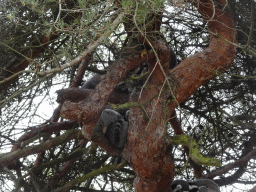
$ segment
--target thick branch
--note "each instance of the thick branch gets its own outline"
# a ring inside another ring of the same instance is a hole
[[[88,89],[74,88],[68,88],[66,89],[62,89],[55,92],[58,94],[57,101],[59,103],[61,103],[67,100],[69,100],[73,102],[78,102],[84,100],[91,94],[93,90]]]
[[[84,138],[79,130],[68,130],[62,135],[58,137],[51,139],[49,139],[45,142],[41,144],[37,145],[35,145],[23,148],[24,149],[19,149],[9,153],[2,154],[0,158],[0,166],[6,166],[23,157],[25,157],[32,154],[39,153],[66,142],[72,139],[84,139]]]
[[[91,58],[91,55],[89,54],[84,58],[83,58],[79,65],[76,76],[75,77],[72,81],[72,82],[69,86],[70,88],[74,87],[78,87],[81,83],[84,75],[85,73],[86,68],[88,65]]]
[[[57,132],[61,130],[67,130],[72,128],[72,126],[74,126],[76,122],[71,122],[65,121],[63,122],[53,123],[49,124],[41,125],[34,128],[30,131],[21,136],[16,142],[13,147],[11,151],[13,151],[17,150],[20,146],[21,142],[25,141],[32,138],[37,135],[44,132],[51,133]]]
[[[186,135],[175,135],[177,136],[173,136],[171,139],[173,145],[178,145],[180,144],[188,146],[190,151],[189,152],[189,157],[195,162],[202,165],[213,166],[221,167],[221,164],[219,160],[217,159],[210,158],[206,157],[203,157],[199,151],[198,148],[196,141],[191,137]]]
[[[226,0],[217,0],[213,1],[209,0],[203,0],[199,1],[194,1],[199,11],[203,16],[204,20],[208,21],[208,27],[210,35],[210,46],[203,51],[196,54],[184,60],[177,66],[172,70],[173,74],[177,77],[177,89],[175,95],[176,102],[171,105],[171,112],[180,103],[184,101],[196,91],[196,89],[206,82],[220,74],[222,72],[230,67],[234,58],[236,54],[236,46],[233,45],[237,42],[234,21],[230,13],[226,10],[222,11],[222,8],[227,4]]]
[[[78,102],[84,100],[91,94],[92,94],[93,90],[91,89],[73,88],[66,88],[68,89],[64,89],[56,91],[57,95],[58,93],[57,102],[61,103],[67,100],[74,102]],[[111,94],[108,101],[109,103],[118,104],[123,104],[129,101],[129,94],[125,93],[127,92],[122,92],[117,89],[115,89]]]
[[[219,10],[220,5],[226,6],[226,0],[203,0],[201,1],[195,1],[199,11],[208,22],[210,37],[210,46],[202,52],[194,55],[181,62],[178,66],[171,70],[175,79],[173,84],[176,88],[174,93],[175,99],[169,107],[168,116],[165,112],[167,104],[166,103],[167,98],[165,94],[155,97],[155,95],[160,93],[162,89],[168,73],[165,68],[166,73],[165,75],[159,66],[158,60],[164,67],[169,55],[163,47],[159,53],[155,63],[152,61],[149,65],[150,70],[153,72],[147,83],[149,90],[145,89],[143,90],[139,101],[146,101],[151,100],[151,105],[145,107],[146,112],[150,118],[150,122],[144,122],[140,109],[132,109],[130,115],[130,127],[128,131],[127,145],[123,153],[126,159],[129,159],[137,175],[134,185],[136,191],[170,191],[170,185],[174,174],[172,169],[173,163],[171,158],[168,158],[168,143],[164,138],[165,130],[163,126],[169,116],[174,110],[178,104],[184,101],[195,92],[197,88],[226,69],[231,65],[236,53],[236,48],[233,44],[226,42],[236,43],[236,34],[234,30],[234,22],[229,12],[222,12],[222,6]],[[213,8],[213,1],[217,6]],[[157,183],[155,178],[160,178]],[[160,46],[160,42],[155,44]],[[161,170],[161,175],[158,171]],[[226,41],[221,40],[224,38]]]
[[[234,169],[234,167],[246,166],[246,165],[250,159],[254,157],[256,154],[256,149],[253,150],[245,156],[242,158],[238,160],[233,163],[231,163],[222,167],[221,168],[214,171],[204,176],[207,178],[214,178],[215,176],[222,175],[226,173],[230,170]],[[221,180],[216,180],[217,183],[221,185],[222,185],[223,180],[222,182]]]
[[[105,107],[109,101],[113,93],[114,89],[119,82],[123,80],[123,79],[130,70],[136,67],[140,64],[154,57],[153,53],[148,52],[148,54],[143,55],[139,54],[123,59],[118,60],[110,66],[106,75],[102,75],[101,81],[87,98],[86,100],[76,103],[68,101],[64,102],[61,112],[61,116],[67,119],[70,119],[82,122],[83,123],[83,127],[82,131],[84,135],[87,139],[91,140],[97,143],[106,150],[109,154],[115,154],[115,150],[112,146],[108,145],[108,142],[104,140],[99,136],[95,135],[93,129],[98,119],[101,112]]]

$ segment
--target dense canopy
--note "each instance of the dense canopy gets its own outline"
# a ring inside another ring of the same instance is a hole
[[[221,187],[221,191],[256,191],[255,159],[256,151],[256,53],[255,0],[63,0],[0,0],[0,114],[1,118],[0,147],[0,187],[1,191],[125,191],[171,191],[172,180],[203,178],[211,179]],[[100,116],[106,106],[120,113],[129,110],[129,126],[124,148],[118,148],[112,145],[105,133],[94,131]],[[122,156],[121,162],[116,162],[116,156]],[[94,85],[88,86],[90,78]]]

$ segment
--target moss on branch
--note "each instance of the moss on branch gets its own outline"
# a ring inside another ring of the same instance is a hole
[[[188,146],[189,150],[189,156],[194,162],[202,165],[211,166],[221,167],[222,166],[220,160],[206,157],[203,157],[199,151],[198,148],[196,141],[191,137],[187,135],[176,135],[171,138],[171,141],[173,145],[184,145]]]

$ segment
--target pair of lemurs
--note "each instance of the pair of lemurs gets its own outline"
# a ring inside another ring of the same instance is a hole
[[[107,108],[103,110],[99,120],[97,124],[97,129],[101,129],[101,126],[99,126],[99,122],[103,125],[104,129],[102,129],[104,134],[108,138],[110,143],[114,146],[120,149],[124,147],[126,139],[128,127],[128,118],[129,110],[127,109],[124,114],[121,115],[120,113],[111,109]],[[144,63],[136,69],[131,71],[133,73],[138,77],[142,77],[144,78],[133,80],[127,84],[116,86],[115,91],[124,93],[129,95],[132,92],[131,88],[138,87],[143,85],[146,79],[144,75],[148,70],[148,67],[146,63]],[[80,88],[87,89],[94,89],[96,86],[100,81],[100,76],[102,76],[98,74],[93,77],[84,83],[84,85]],[[177,64],[177,61],[175,52],[170,48],[169,47],[171,60],[170,59],[169,67],[170,69],[174,68]],[[100,130],[95,130],[98,131],[102,131]]]
[[[114,110],[109,107],[106,107],[102,112],[96,126],[95,127],[95,131],[98,132],[103,132],[106,137],[107,137],[109,141],[113,146],[118,148],[121,149],[124,147],[127,135],[128,127],[128,121],[129,111],[128,109],[124,111],[124,115]],[[100,81],[100,75],[98,74],[93,77],[87,81],[85,83],[82,87],[84,89],[94,89],[96,86]]]
[[[107,107],[107,108],[103,110],[97,123],[95,131],[102,131],[109,140],[110,144],[119,149],[123,149],[125,145],[126,141],[128,128],[128,124],[129,110],[125,110],[122,114],[118,112]],[[192,181],[178,180],[173,181],[171,187],[174,192],[220,192],[218,185],[214,182],[210,180],[206,179],[197,179]],[[87,89],[94,89],[100,81],[100,75],[96,75],[89,80],[81,87]],[[145,63],[138,68],[136,72],[136,76],[140,76],[147,71],[147,67]],[[172,49],[171,52],[172,61],[170,64],[170,69],[176,66],[176,56]],[[127,94],[131,93],[128,86],[118,86],[115,88],[119,91],[126,92]],[[134,83],[133,82],[134,86],[139,86],[137,85],[145,82],[140,80]],[[117,157],[119,162],[121,157]]]

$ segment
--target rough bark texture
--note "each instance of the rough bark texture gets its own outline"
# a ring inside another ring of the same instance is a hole
[[[143,56],[139,54],[132,56],[127,57],[129,58],[117,60],[108,70],[108,74],[101,76],[101,81],[87,98],[86,100],[75,103],[69,101],[65,101],[61,110],[61,116],[67,119],[72,119],[83,123],[83,127],[82,131],[84,135],[87,139],[91,140],[97,143],[102,147],[109,153],[113,155],[117,155],[120,151],[116,150],[110,145],[109,145],[108,141],[99,136],[94,133],[94,127],[96,123],[99,118],[101,112],[106,106],[113,91],[116,86],[125,76],[130,70],[136,67],[140,64],[144,62],[148,59],[153,58],[154,54],[153,53],[149,53]]]
[[[225,0],[214,1],[217,6],[213,8],[212,1],[208,0],[195,1],[195,4],[198,8],[199,12],[203,15],[204,19],[208,21],[210,37],[210,45],[205,50],[190,57],[183,61],[171,71],[175,78],[176,87],[175,94],[175,101],[172,102],[169,108],[169,114],[172,113],[177,105],[185,100],[194,93],[199,86],[213,78],[223,71],[230,67],[235,56],[236,52],[236,47],[232,43],[236,43],[236,34],[234,29],[235,25],[231,15],[227,10],[221,11],[226,4]],[[137,174],[134,184],[135,190],[140,192],[145,191],[172,191],[169,187],[174,175],[172,167],[172,159],[168,159],[167,150],[168,143],[164,136],[165,130],[163,126],[164,122],[165,101],[164,94],[153,99],[150,105],[145,109],[151,118],[150,123],[144,122],[140,109],[133,109],[130,115],[130,126],[127,141],[127,146],[123,154],[130,162]],[[141,101],[147,101],[160,91],[161,86],[160,82],[164,80],[163,74],[160,70],[155,69],[149,81],[150,91],[143,90]]]
[[[66,100],[61,111],[61,116],[68,119],[79,121],[83,123],[82,133],[88,139],[97,143],[110,154],[117,154],[120,152],[115,149],[106,141],[94,133],[93,129],[98,119],[101,112],[105,107],[115,87],[125,76],[131,69],[146,61],[148,62],[151,74],[142,93],[134,91],[130,101],[143,104],[144,112],[138,108],[132,108],[129,119],[129,127],[126,147],[121,155],[130,163],[137,175],[134,183],[135,191],[143,192],[144,191],[171,191],[170,186],[174,176],[173,165],[170,142],[165,136],[166,131],[165,126],[168,119],[178,104],[184,101],[195,92],[198,87],[216,76],[221,72],[229,68],[236,54],[236,47],[231,43],[236,43],[236,34],[234,28],[235,26],[232,17],[225,6],[226,0],[202,0],[193,2],[207,22],[210,35],[210,45],[205,50],[190,57],[183,61],[176,67],[170,71],[168,69],[170,59],[169,49],[163,41],[159,40],[154,43],[156,48],[159,60],[155,59],[154,54],[148,51],[147,56],[140,54],[121,59],[112,64],[107,74],[102,76],[101,81],[85,100],[75,103]],[[168,81],[174,89],[175,100],[170,101],[170,97],[171,93],[166,83],[166,77],[172,77],[172,81]],[[147,115],[150,121],[144,120]],[[212,2],[216,3],[213,6]]]
[[[204,0],[200,1],[195,1],[195,6],[197,6],[199,11],[202,15],[205,20],[208,21],[208,28],[210,36],[210,46],[203,51],[196,54],[184,60],[176,67],[172,71],[176,78],[178,85],[175,95],[177,102],[172,102],[171,112],[178,105],[176,104],[184,101],[191,95],[195,92],[197,88],[206,82],[220,74],[222,72],[230,67],[235,56],[236,52],[236,46],[230,43],[236,43],[236,39],[235,24],[231,14],[228,12],[227,8],[221,11],[226,4],[226,0],[216,0],[215,2],[217,5],[214,10],[211,0]]]
[[[150,73],[153,72],[146,86],[142,91],[141,97],[138,101],[143,103],[152,100],[147,106],[144,106],[146,113],[150,120],[147,122],[142,119],[144,115],[141,109],[136,108],[132,109],[130,115],[130,121],[126,147],[123,153],[124,159],[128,159],[137,175],[137,176],[134,182],[135,191],[164,191],[169,190],[174,175],[173,166],[173,160],[171,155],[170,144],[166,139],[165,134],[166,132],[165,127],[167,120],[169,117],[167,99],[170,95],[170,91],[164,91],[166,87],[165,81],[165,77],[160,67],[160,64],[169,77],[168,69],[170,58],[169,49],[163,42],[159,41],[158,46],[159,49],[158,54],[160,61],[157,65],[155,59],[149,63],[150,69]],[[137,96],[140,93],[134,93],[131,99],[136,101]]]

